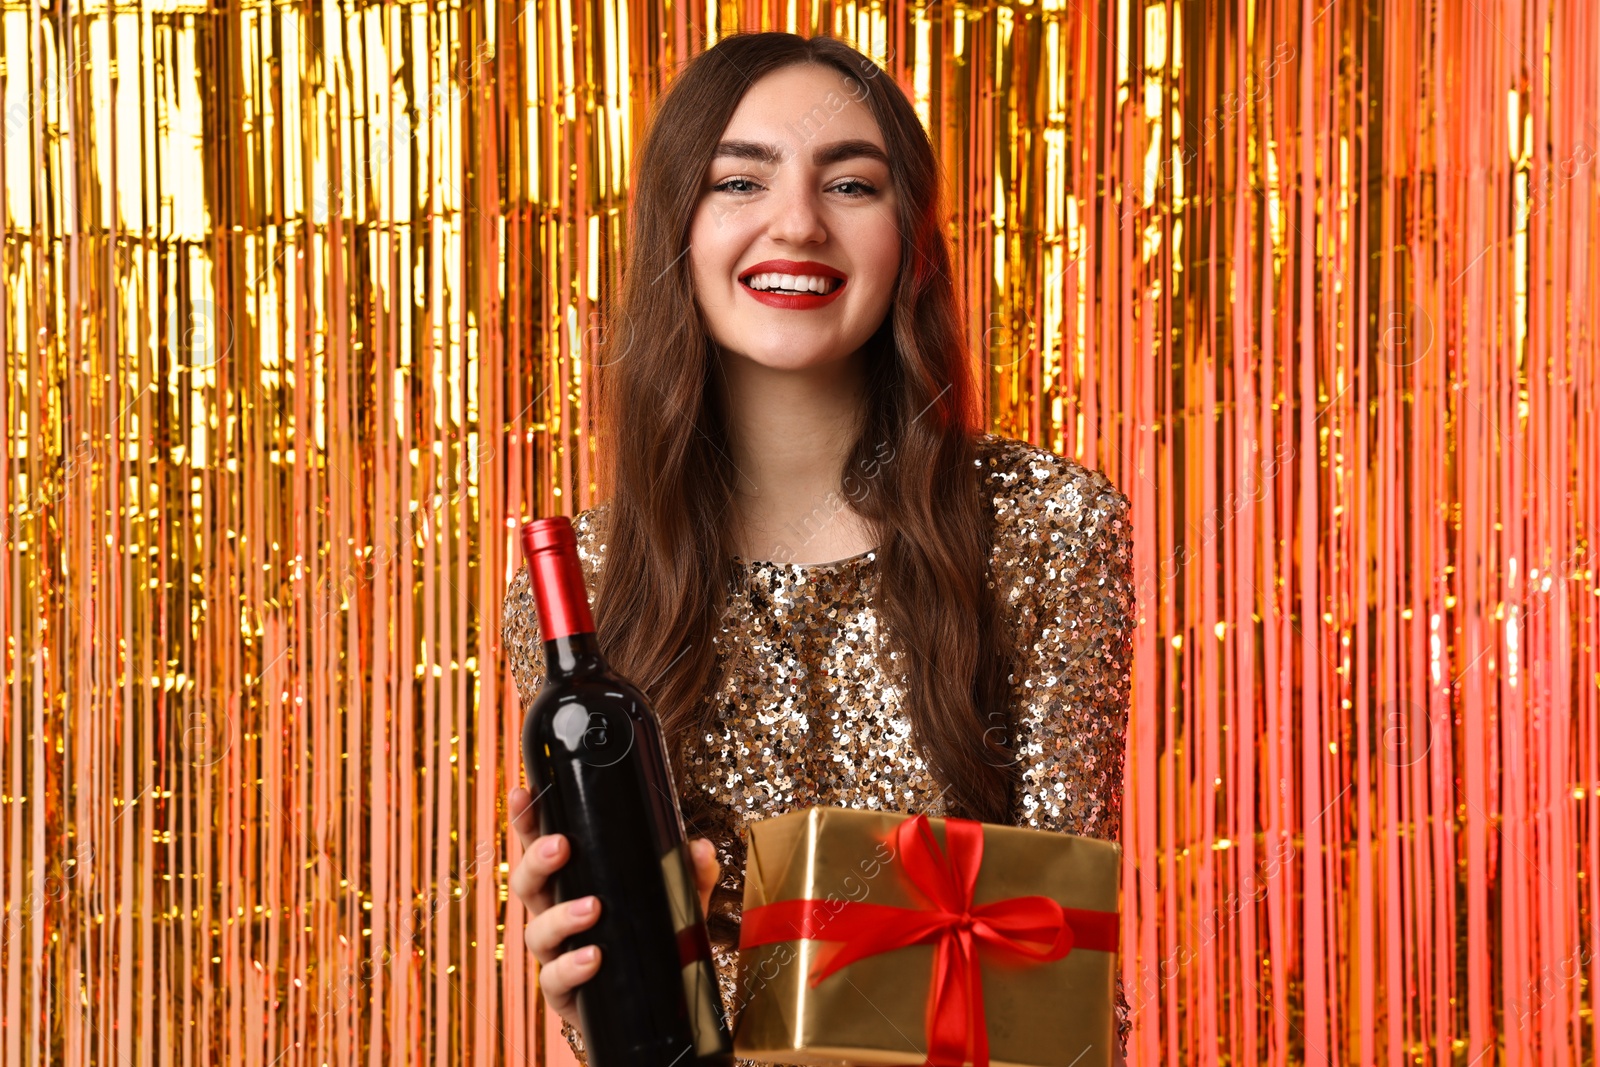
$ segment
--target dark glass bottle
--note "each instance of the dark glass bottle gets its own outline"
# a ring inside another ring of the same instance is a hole
[[[570,857],[553,878],[553,897],[558,903],[593,894],[601,903],[598,922],[564,942],[563,952],[593,943],[601,947],[600,968],[575,992],[580,1023],[591,1067],[683,1067],[687,1064],[727,1065],[732,1063],[732,1043],[721,1000],[667,753],[655,714],[641,693],[607,666],[598,646],[571,524],[563,517],[526,523],[521,532],[544,643],[547,673],[523,724],[523,751],[530,787],[537,800],[541,834],[562,833],[570,843]]]

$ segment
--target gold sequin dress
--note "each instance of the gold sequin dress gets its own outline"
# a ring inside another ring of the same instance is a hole
[[[901,692],[878,640],[876,553],[870,551],[841,561],[799,565],[734,560],[718,652],[717,728],[692,744],[680,790],[703,790],[720,823],[709,832],[723,870],[707,919],[729,1021],[736,999],[737,924],[742,903],[746,822],[819,805],[945,814],[939,785],[914,748]],[[1118,840],[1135,600],[1128,501],[1103,474],[1022,442],[985,434],[978,450],[994,499],[996,522],[991,569],[1018,652],[1012,745],[1025,763],[1016,825]],[[530,703],[542,682],[543,651],[526,569],[519,567],[505,601],[503,636],[523,705]],[[575,523],[581,559],[592,591],[605,551],[603,506],[580,515]],[[562,1031],[584,1064],[582,1035],[565,1025]],[[1119,1042],[1127,1039],[1127,1008],[1119,990]]]

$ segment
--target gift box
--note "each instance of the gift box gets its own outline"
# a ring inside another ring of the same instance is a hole
[[[1018,1067],[1091,1067],[1113,1063],[1120,847],[1109,841],[954,819],[821,807],[749,824],[734,1044],[738,1056],[784,1064],[913,1064]]]

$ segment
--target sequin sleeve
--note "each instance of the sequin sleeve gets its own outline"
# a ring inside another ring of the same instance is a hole
[[[563,1036],[567,1041],[581,1067],[587,1067],[587,1056],[582,1035],[574,1026],[563,1017],[562,1021],[561,1032]]]
[[[1015,715],[1013,745],[1023,766],[1016,825],[1114,840],[1120,839],[1135,604],[1129,501],[1104,475],[1038,449],[1029,448],[996,469],[996,573],[1002,576],[1008,612],[1015,627],[1017,654],[1012,677]],[[1125,1046],[1130,1013],[1119,980],[1116,1011],[1119,1045]]]
[[[517,569],[507,590],[503,606],[502,641],[519,698],[519,712],[528,707],[542,684],[543,667],[541,641],[527,568],[522,566]]]

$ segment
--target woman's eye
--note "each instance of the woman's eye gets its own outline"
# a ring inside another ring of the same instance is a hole
[[[831,188],[850,198],[864,198],[872,195],[878,190],[872,185],[864,181],[851,179],[837,184]],[[731,178],[712,186],[713,191],[722,191],[732,193],[744,193],[753,191],[757,186],[751,179]]]
[[[835,185],[833,189],[842,191],[845,187],[850,186],[855,187],[862,191],[851,193],[847,192],[843,195],[857,198],[869,196],[876,191],[872,185],[863,181],[855,180],[849,180]]]

